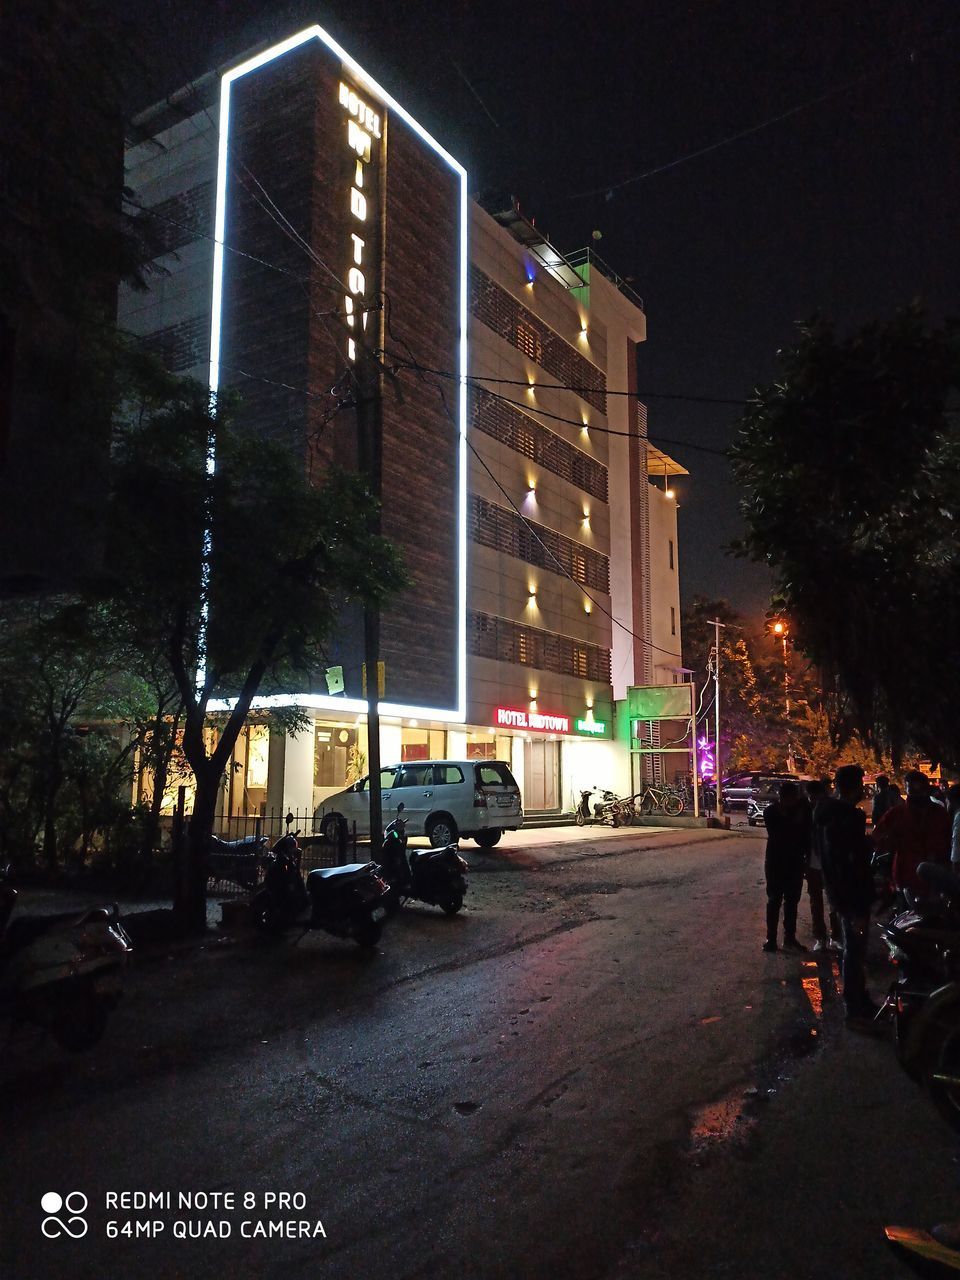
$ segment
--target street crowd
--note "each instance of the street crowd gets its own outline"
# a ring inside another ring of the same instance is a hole
[[[872,806],[872,834],[867,835],[867,813],[859,806],[865,795],[863,769],[852,764],[839,767],[834,778],[804,783],[791,780],[781,783],[777,799],[764,810],[767,838],[764,867],[766,883],[766,952],[778,951],[778,932],[782,911],[783,949],[804,952],[809,948],[796,937],[797,910],[806,879],[814,940],[813,951],[842,951],[842,983],[846,1020],[853,1028],[867,1030],[879,1009],[867,991],[865,969],[870,914],[875,895],[873,852],[892,854],[890,877],[895,892],[923,890],[916,868],[924,861],[950,866],[960,874],[960,784],[953,785],[943,794],[933,792],[929,778],[918,770],[905,774],[906,799],[885,776],[878,777]]]

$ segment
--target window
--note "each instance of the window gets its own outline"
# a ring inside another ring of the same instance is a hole
[[[427,728],[413,727],[403,727],[401,735],[401,763],[442,759],[446,753],[445,733]]]
[[[668,542],[668,551],[669,567],[672,571],[675,567],[674,558],[674,543],[671,538]]]
[[[443,766],[436,766],[435,772],[437,784],[457,784],[463,782],[463,774],[461,769],[455,765],[447,765]]]
[[[357,733],[355,729],[334,728],[328,725],[318,724],[315,728],[314,787],[340,788],[350,781],[348,771],[351,749],[356,753]]]
[[[671,635],[676,636],[676,614],[675,607],[671,606],[670,611]]]
[[[381,790],[389,790],[393,788],[397,775],[397,769],[395,766],[382,769],[380,774],[381,784]],[[369,787],[369,777],[364,777],[357,784],[357,790],[361,792],[366,792]]]
[[[427,765],[418,767],[404,767],[396,784],[398,788],[409,787],[425,787],[433,785],[433,765]]]
[[[516,782],[509,768],[505,763],[497,761],[474,765],[477,786],[503,785],[516,787]]]

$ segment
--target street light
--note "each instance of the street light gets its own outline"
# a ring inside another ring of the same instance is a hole
[[[781,620],[773,622],[772,632],[781,639],[784,668],[784,685],[785,713],[788,722],[787,765],[788,772],[794,772],[794,759],[793,759],[789,720],[791,708],[790,693],[788,651],[788,640],[789,632],[787,624]]]
[[[773,633],[781,638],[784,667],[784,681],[785,713],[789,718],[790,712],[790,699],[788,653],[787,647],[789,631],[784,621],[777,620],[773,625]]]

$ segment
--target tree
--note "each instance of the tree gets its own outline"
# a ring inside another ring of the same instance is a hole
[[[126,675],[133,661],[107,609],[99,602],[64,596],[4,603],[0,644],[0,849],[19,858],[32,857],[38,836],[42,838],[43,862],[52,872],[79,838],[85,853],[131,770],[136,738],[128,729],[143,713],[138,682]]]
[[[221,400],[211,413],[207,388],[166,375],[154,365],[133,362],[133,384],[116,444],[109,521],[106,588],[134,643],[146,652],[163,652],[183,707],[182,749],[194,774],[196,793],[184,859],[178,870],[174,909],[183,926],[194,931],[205,928],[205,860],[223,774],[256,695],[307,688],[310,672],[324,667],[323,645],[345,603],[354,600],[377,603],[399,590],[405,580],[397,554],[387,540],[367,533],[372,498],[356,474],[332,473],[317,487],[307,477],[304,459],[284,444],[257,436],[239,423],[229,402]],[[217,733],[207,733],[210,713],[220,710]]]
[[[767,767],[782,766],[786,752],[786,733],[782,726],[782,676],[779,690],[775,689],[768,672],[757,660],[756,645],[747,633],[745,619],[726,601],[697,596],[683,615],[682,628],[685,665],[693,669],[695,681],[707,687],[703,698],[704,719],[697,732],[713,738],[708,722],[714,689],[707,679],[712,670],[711,654],[715,643],[715,632],[709,621],[716,618],[724,625],[720,632],[721,680],[721,764],[723,769],[756,766]]]
[[[831,694],[831,713],[847,731],[857,730],[870,748],[888,746],[897,762],[910,742],[933,759],[960,764],[960,672],[950,658],[960,624],[960,533],[957,526],[957,495],[960,491],[960,427],[951,407],[960,384],[960,323],[949,321],[937,330],[915,306],[842,340],[824,320],[802,325],[796,345],[778,354],[782,373],[776,383],[758,389],[740,423],[730,457],[745,494],[741,504],[746,530],[738,551],[771,567],[780,598],[790,616],[794,642],[813,660]]]

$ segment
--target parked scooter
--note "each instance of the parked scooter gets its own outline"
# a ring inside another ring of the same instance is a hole
[[[449,915],[457,914],[462,907],[467,886],[465,876],[469,865],[459,853],[456,841],[442,848],[407,851],[406,819],[401,816],[405,806],[401,801],[397,808],[397,816],[385,827],[380,856],[383,875],[390,887],[390,910],[396,910],[409,898],[439,906]]]
[[[263,835],[254,835],[231,841],[226,841],[212,835],[208,846],[207,863],[208,876],[213,879],[230,881],[247,890],[253,890],[258,882],[260,869],[263,864],[268,838]]]
[[[960,1129],[960,879],[944,867],[922,862],[917,873],[936,896],[913,901],[907,909],[880,926],[881,934],[900,973],[887,998],[884,1008],[894,1018],[899,1058],[906,1071],[926,1085],[938,1107],[954,1125]]]
[[[594,787],[580,791],[580,800],[575,810],[575,821],[578,826],[594,824],[609,824],[616,828],[622,824],[623,818],[620,799],[612,791]],[[599,791],[599,799],[594,802],[592,813],[590,803],[591,797]]]
[[[103,1037],[109,1013],[122,995],[122,970],[133,946],[120,920],[118,907],[99,907],[86,911],[43,916],[21,916],[10,921],[18,893],[11,886],[0,882],[0,1009],[16,1023],[28,1022],[48,1029],[58,1045],[70,1053],[90,1049]]]
[[[302,855],[296,833],[288,833],[279,839],[266,857],[263,887],[252,897],[251,906],[256,924],[266,932],[280,932],[299,924],[303,932],[320,928],[336,936],[352,938],[361,947],[374,948],[379,940],[386,915],[390,888],[380,875],[380,867],[372,862],[311,870],[304,881],[301,869]]]

